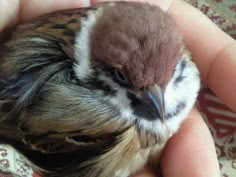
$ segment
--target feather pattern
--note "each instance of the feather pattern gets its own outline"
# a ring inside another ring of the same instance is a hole
[[[158,162],[159,155],[169,137],[176,131],[193,104],[199,87],[199,80],[197,68],[190,60],[190,55],[185,58],[179,56],[185,52],[181,52],[182,38],[170,17],[166,15],[158,8],[147,4],[117,2],[115,3],[105,3],[89,8],[64,10],[48,14],[37,18],[30,22],[17,26],[9,39],[0,49],[0,142],[11,144],[25,155],[42,176],[53,177],[126,177],[134,173],[148,163]],[[153,117],[149,120],[142,116],[150,110],[147,104],[143,104],[140,96],[145,89],[149,89],[155,83],[167,88],[165,92],[167,105],[166,122],[161,123],[158,116]],[[114,72],[123,67],[119,74],[130,84],[122,83],[115,77]],[[181,93],[189,92],[185,97],[174,94],[176,90]],[[193,90],[182,86],[186,81],[188,85],[194,85]],[[134,114],[135,110],[140,109],[144,114]],[[118,22],[125,13],[126,20]],[[161,19],[158,24],[151,23],[157,19]],[[134,21],[129,21],[132,16]],[[113,31],[111,26],[116,27]],[[152,34],[148,35],[151,29]]]
[[[0,138],[2,142],[10,143],[22,152],[34,163],[44,169],[45,176],[56,177],[61,176],[65,177],[82,176],[113,176],[112,172],[115,168],[120,169],[125,167],[116,166],[123,163],[109,165],[114,169],[107,171],[103,171],[103,165],[107,165],[107,160],[113,156],[121,157],[126,153],[125,149],[130,147],[134,151],[138,150],[139,143],[135,142],[134,135],[124,133],[130,131],[131,125],[126,122],[119,120],[119,112],[103,100],[99,100],[104,95],[98,94],[92,94],[90,90],[79,86],[80,82],[75,78],[71,63],[75,62],[73,55],[75,32],[80,29],[80,20],[81,16],[86,16],[87,10],[97,10],[94,8],[87,9],[79,9],[58,12],[37,18],[34,23],[27,23],[18,27],[11,37],[13,39],[6,43],[1,51],[0,70],[0,106],[1,110],[0,115],[1,119],[0,126]],[[110,147],[117,146],[119,148],[118,144],[123,144],[122,150],[116,150]],[[134,139],[133,141],[137,149],[135,149],[130,139]],[[132,127],[132,132],[136,131]],[[94,95],[98,97],[95,100]],[[56,103],[55,100],[61,100]]]

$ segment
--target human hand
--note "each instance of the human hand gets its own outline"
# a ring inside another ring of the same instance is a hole
[[[86,7],[91,5],[90,0],[49,0],[45,1],[31,0],[10,0],[4,1],[6,0],[0,0],[0,18],[1,16],[0,25],[0,32],[7,28],[19,23],[21,23],[40,15],[54,11],[62,9],[66,9],[80,7]]]
[[[232,110],[236,111],[236,83],[234,78],[236,75],[236,43],[232,38],[222,31],[200,12],[182,1],[176,0],[135,0],[138,1],[152,3],[159,6],[173,17],[183,34],[185,43],[192,53],[193,58],[200,71],[202,81],[206,83],[224,103],[228,105]],[[192,176],[197,177],[201,177],[210,176],[215,177],[220,176],[219,168],[213,140],[207,127],[198,111],[194,108],[187,119],[183,124],[180,129],[169,141],[164,151],[161,162],[161,169],[164,177],[188,177]],[[134,176],[137,177],[155,177],[154,173],[148,169],[147,169]],[[102,0],[92,0],[92,4],[104,1]]]
[[[235,96],[233,91],[236,86],[236,83],[233,83],[233,78],[236,74],[234,69],[236,64],[233,58],[236,57],[233,53],[236,47],[235,42],[228,36],[216,27],[200,13],[191,7],[180,1],[172,1],[171,6],[168,11],[175,19],[180,28],[183,32],[186,44],[191,51],[196,62],[201,72],[202,80],[206,82],[216,93],[220,98],[234,110],[236,110]],[[209,132],[198,112],[194,109],[189,117],[184,123],[180,130],[169,142],[164,152],[162,160],[162,169],[164,177],[170,177],[179,176],[184,177],[195,176],[199,177],[204,176],[219,176],[219,170],[213,142]],[[4,2],[0,0],[0,14],[1,18],[0,25],[0,31],[14,24],[23,22],[34,17],[48,12],[66,8],[71,8],[89,6],[91,2],[84,0],[73,1],[65,0],[59,0],[55,1],[51,0],[40,2],[36,0],[27,1],[27,0],[10,0]],[[163,5],[163,1],[151,1],[165,9],[167,9],[168,5]],[[153,175],[148,170],[139,174],[147,177]],[[223,64],[221,58],[228,58],[228,60],[225,59]],[[199,27],[201,27],[201,33],[199,33]],[[182,13],[186,11],[186,15]],[[181,158],[181,164],[179,161]],[[99,0],[95,2],[100,2]]]

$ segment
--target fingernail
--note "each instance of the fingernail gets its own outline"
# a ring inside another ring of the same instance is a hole
[[[167,12],[173,1],[174,0],[162,0],[160,4],[160,8],[164,11]]]

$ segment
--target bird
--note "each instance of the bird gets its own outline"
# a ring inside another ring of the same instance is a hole
[[[30,21],[18,25],[12,29],[9,37],[1,44],[0,53],[0,142],[10,144],[26,157],[27,162],[42,176],[53,177],[129,177],[146,166],[158,163],[163,149],[168,141],[177,131],[195,103],[200,87],[200,77],[199,71],[183,41],[183,36],[172,17],[155,5],[137,2],[105,2],[90,7],[55,11],[35,18]]]

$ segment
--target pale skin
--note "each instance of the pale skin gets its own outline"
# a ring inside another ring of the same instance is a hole
[[[194,59],[200,71],[202,80],[211,88],[220,99],[234,111],[236,111],[236,79],[236,41],[218,28],[207,18],[200,12],[194,8],[179,0],[165,1],[167,0],[137,0],[139,1],[152,3],[159,6],[173,17],[183,34],[185,43],[192,53]],[[191,112],[186,120],[181,127],[178,133],[174,135],[168,143],[164,151],[161,162],[161,166],[163,177],[204,177],[208,176],[215,177],[219,177],[220,175],[218,163],[213,140],[207,127],[198,111],[194,108]],[[93,4],[101,2],[103,0],[49,0],[45,1],[31,0],[0,0],[0,31],[19,23],[21,23],[39,15],[61,9],[89,6]],[[146,169],[135,175],[135,177],[155,177],[155,175],[150,169]]]

